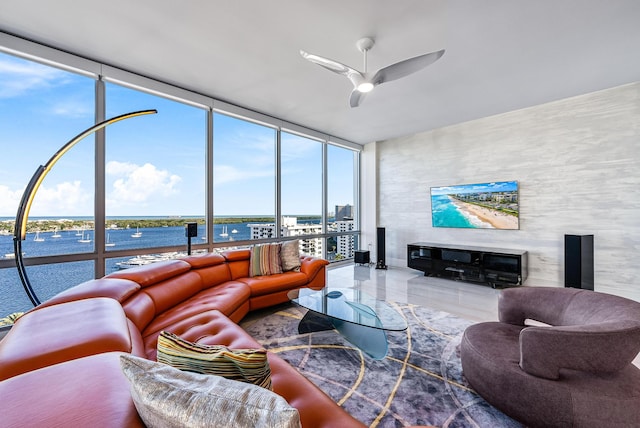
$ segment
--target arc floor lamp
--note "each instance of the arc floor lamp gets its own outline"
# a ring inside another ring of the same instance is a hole
[[[22,196],[18,209],[15,222],[14,233],[14,251],[16,264],[19,276],[26,293],[35,307],[41,303],[31,285],[24,264],[22,249],[22,242],[26,237],[27,222],[30,209],[38,189],[45,177],[54,165],[67,151],[84,138],[114,123],[130,118],[144,115],[157,113],[156,109],[128,113],[108,119],[93,126],[87,129],[76,136],[59,149],[49,160],[46,164],[39,166],[29,182]]]

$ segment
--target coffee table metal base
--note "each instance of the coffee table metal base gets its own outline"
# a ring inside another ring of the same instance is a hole
[[[367,355],[374,359],[380,360],[386,356],[388,349],[388,342],[385,330],[349,322],[341,320],[309,310],[301,320],[298,327],[298,332],[301,334],[335,329],[349,342],[361,350]]]

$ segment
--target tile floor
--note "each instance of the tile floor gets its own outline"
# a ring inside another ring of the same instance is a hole
[[[329,287],[355,287],[380,300],[394,301],[400,303],[411,303],[444,311],[472,321],[497,321],[497,303],[500,290],[488,286],[430,277],[425,277],[422,272],[408,268],[390,267],[386,270],[377,270],[374,266],[348,264],[340,266],[331,266],[327,271],[327,283]]]
[[[483,285],[423,276],[422,272],[407,268],[397,267],[390,267],[386,270],[377,270],[374,266],[347,264],[342,265],[330,266],[327,271],[327,286],[332,287],[355,287],[380,300],[394,301],[400,303],[411,303],[447,312],[465,319],[479,322],[484,321],[498,321],[498,297],[501,290]],[[633,362],[640,368],[640,353]]]

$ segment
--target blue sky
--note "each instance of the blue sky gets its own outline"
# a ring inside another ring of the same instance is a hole
[[[496,182],[472,184],[456,185],[452,186],[432,187],[431,192],[432,196],[438,195],[453,194],[475,193],[490,192],[498,192],[513,191],[517,190],[517,181],[506,181],[502,182]]]
[[[158,114],[134,118],[109,126],[106,131],[106,208],[108,216],[173,215],[204,215],[206,186],[205,159],[206,133],[206,111],[197,108],[107,82],[107,118],[137,110],[157,108]],[[24,187],[38,166],[45,163],[64,143],[94,123],[94,80],[89,78],[0,53],[0,216],[14,216]],[[215,113],[214,122],[215,151],[214,155],[215,215],[274,215],[275,161],[273,129]],[[41,186],[31,211],[31,216],[89,216],[93,214],[94,156],[93,137],[88,137],[72,148],[54,167]],[[293,135],[283,134],[282,178],[283,214],[321,214],[321,144]],[[330,152],[329,207],[353,202],[353,157],[350,151],[334,148]]]

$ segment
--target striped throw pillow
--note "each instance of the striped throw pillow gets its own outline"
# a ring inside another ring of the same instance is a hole
[[[264,388],[271,390],[271,373],[265,349],[243,349],[231,350],[224,346],[199,344],[187,341],[170,332],[162,331],[158,338],[157,353],[157,361],[181,370],[204,374],[217,375],[232,380],[255,384]]]
[[[280,253],[281,244],[276,243],[274,244],[264,244],[254,245],[251,250],[250,265],[250,277],[277,274],[283,272],[281,264]]]

